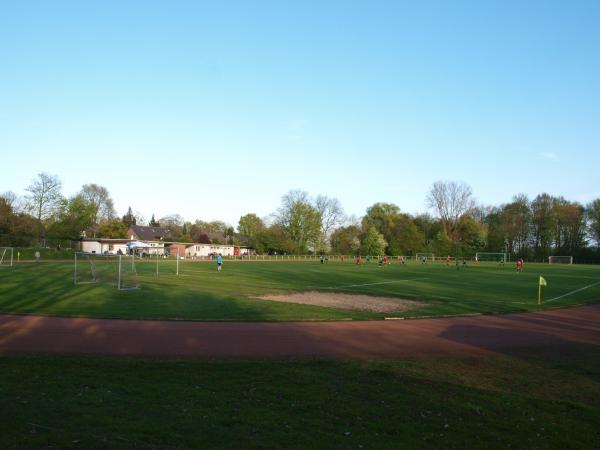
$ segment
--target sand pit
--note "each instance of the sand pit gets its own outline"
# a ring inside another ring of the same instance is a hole
[[[285,295],[267,295],[258,298],[265,300],[290,303],[305,304],[342,309],[359,310],[386,313],[404,311],[424,306],[423,303],[416,301],[364,295],[333,293],[327,293],[312,291],[307,292],[287,294]]]

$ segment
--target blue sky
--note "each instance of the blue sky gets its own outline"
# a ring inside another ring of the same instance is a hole
[[[65,194],[74,194],[83,183],[94,182],[108,187],[121,215],[129,205],[148,216],[181,213],[186,219],[225,220],[236,225],[240,215],[253,211],[263,217],[276,209],[284,192],[295,188],[339,198],[349,214],[362,215],[366,207],[378,201],[394,202],[409,213],[424,211],[426,192],[436,179],[461,180],[471,184],[479,203],[502,204],[521,191],[532,196],[543,191],[584,202],[600,195],[600,2],[477,2],[227,2],[95,2],[4,2],[0,12],[0,134],[1,167],[0,191],[12,190],[20,194],[39,171],[57,174],[63,181]]]

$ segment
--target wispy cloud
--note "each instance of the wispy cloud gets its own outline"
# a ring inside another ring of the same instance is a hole
[[[553,160],[555,161],[559,159],[559,157],[556,153],[552,152],[543,152],[545,153],[541,153],[541,156],[547,159]]]

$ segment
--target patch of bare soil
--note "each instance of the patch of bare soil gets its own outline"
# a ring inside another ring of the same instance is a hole
[[[365,295],[334,293],[327,293],[312,291],[307,292],[282,295],[267,295],[258,298],[265,300],[275,301],[289,303],[306,304],[333,308],[379,312],[395,312],[404,311],[417,308],[425,305],[420,302],[411,300],[395,299]]]

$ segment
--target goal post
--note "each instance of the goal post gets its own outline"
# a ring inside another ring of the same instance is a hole
[[[135,256],[135,262],[138,274],[142,276],[180,275],[180,255],[178,249],[173,251],[167,248],[161,248],[160,250],[138,252],[137,256]]]
[[[73,273],[75,285],[96,283],[105,283],[113,286],[120,290],[130,290],[139,288],[138,280],[135,262],[133,256],[122,255],[102,254],[79,252],[74,252],[74,271]]]
[[[416,261],[425,262],[433,262],[435,261],[435,257],[434,253],[416,253],[415,257]]]
[[[12,247],[0,247],[0,267],[7,266],[13,266],[14,260],[14,248]]]
[[[477,261],[482,262],[486,261],[497,262],[507,262],[507,254],[502,252],[477,252],[475,258],[476,256]]]
[[[549,256],[548,259],[548,263],[551,264],[573,264],[573,256]]]

